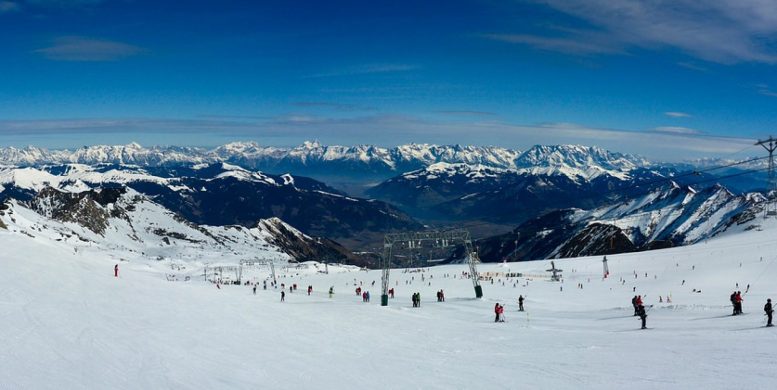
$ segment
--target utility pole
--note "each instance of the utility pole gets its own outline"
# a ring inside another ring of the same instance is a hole
[[[769,154],[769,161],[768,172],[770,190],[774,191],[777,190],[777,186],[775,182],[775,170],[774,153],[777,148],[777,140],[770,135],[769,138],[765,140],[760,140],[754,145],[759,145],[765,148]],[[768,200],[765,212],[766,212],[766,217],[771,216],[777,216],[777,204],[772,200]]]

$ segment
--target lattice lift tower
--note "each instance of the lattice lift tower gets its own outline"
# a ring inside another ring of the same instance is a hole
[[[395,250],[416,250],[422,248],[425,243],[436,248],[447,248],[458,244],[464,246],[465,256],[468,262],[470,270],[470,277],[473,283],[476,298],[482,298],[483,294],[479,279],[479,275],[477,269],[477,264],[479,260],[476,252],[474,252],[470,235],[467,230],[459,229],[455,230],[435,231],[426,231],[399,233],[387,234],[384,238],[384,250],[382,260],[382,285],[381,306],[388,306],[389,278],[391,265]]]
[[[777,149],[777,140],[771,136],[765,140],[760,140],[754,145],[759,145],[765,148],[769,154],[768,174],[770,190],[775,191],[771,194],[777,197],[777,182],[775,182],[775,170],[774,153]],[[777,199],[768,200],[765,210],[765,217],[773,216],[777,216]]]

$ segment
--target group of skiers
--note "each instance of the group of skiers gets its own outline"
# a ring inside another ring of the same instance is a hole
[[[420,296],[420,292],[415,292],[417,293],[412,294],[412,299],[411,297],[412,303],[414,308],[419,307],[420,307],[421,300]]]
[[[440,302],[445,302],[445,296],[443,291],[442,289],[437,292],[437,301]]]
[[[370,295],[369,291],[364,291],[362,294],[362,302],[367,303],[371,302],[370,301]]]
[[[743,300],[742,296],[741,291],[734,291],[730,296],[730,302],[732,303],[733,309],[733,315],[739,315],[743,313],[742,310],[742,304]]]

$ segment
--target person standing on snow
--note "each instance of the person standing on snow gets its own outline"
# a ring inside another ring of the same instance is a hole
[[[767,299],[767,302],[764,307],[764,310],[767,317],[767,322],[766,326],[768,327],[772,327],[773,326],[772,321],[773,313],[774,311],[772,307],[771,299]]]
[[[499,303],[496,303],[494,308],[495,318],[495,322],[497,322],[499,321],[500,313],[500,307]]]
[[[735,290],[730,296],[730,301],[732,305],[733,309],[733,314],[731,315],[737,315],[736,293],[736,291]]]
[[[118,274],[119,268],[117,263],[114,267],[114,276],[117,277],[118,277]]]
[[[505,322],[504,313],[504,306],[500,305],[499,304],[498,311],[498,316],[499,322]]]
[[[254,284],[253,289],[253,295],[256,295],[256,292],[257,286],[258,285]]]
[[[524,297],[521,295],[519,295],[518,304],[519,302],[519,311],[524,311]]]
[[[647,316],[646,311],[644,305],[640,304],[637,308],[638,316],[640,317],[642,325],[641,324],[641,329],[647,329],[646,324],[646,320]]]
[[[743,299],[740,291],[737,291],[735,298],[737,314],[742,314],[743,312],[742,305]]]
[[[329,295],[330,300],[332,298],[334,293],[334,289],[333,286],[331,286],[328,293]]]
[[[285,302],[285,290],[281,290],[281,302]]]
[[[637,311],[637,297],[636,295],[632,298],[631,302],[634,309],[634,316],[636,316],[638,315]]]

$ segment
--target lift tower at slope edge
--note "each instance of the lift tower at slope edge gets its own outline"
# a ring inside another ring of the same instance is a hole
[[[479,261],[477,255],[473,250],[470,234],[467,230],[457,229],[458,230],[427,231],[386,234],[384,238],[384,248],[382,260],[382,285],[381,306],[388,306],[389,276],[391,265],[391,261],[394,255],[394,246],[397,245],[402,249],[411,250],[421,248],[424,242],[431,242],[436,248],[446,248],[458,244],[464,244],[465,255],[469,265],[470,271],[470,277],[472,280],[475,292],[476,298],[483,298],[482,287],[479,282],[479,276],[476,265]]]
[[[777,183],[775,183],[775,170],[774,153],[777,148],[777,140],[771,136],[765,140],[760,140],[754,145],[761,145],[768,151],[769,155],[768,177],[769,181],[770,191],[777,191]],[[777,216],[777,199],[766,202],[768,203],[765,208],[765,216]],[[777,192],[772,194],[777,196]]]

